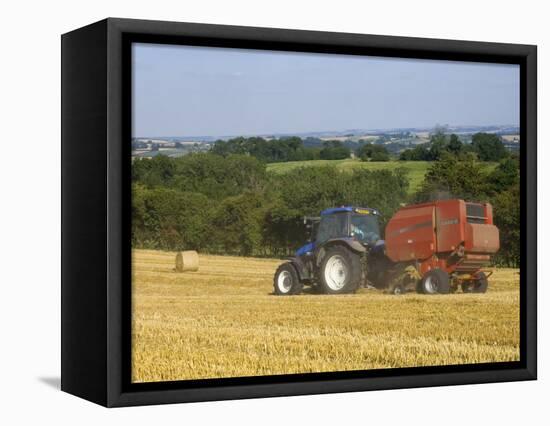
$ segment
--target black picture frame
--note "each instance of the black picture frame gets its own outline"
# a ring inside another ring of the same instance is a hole
[[[524,45],[383,36],[137,20],[110,18],[62,35],[62,306],[61,389],[67,392],[108,407],[184,402],[297,395],[527,380],[535,380],[537,373],[537,304],[536,245],[537,57],[536,46]],[[521,210],[520,362],[409,368],[154,383],[130,383],[130,376],[130,125],[131,113],[130,46],[131,42],[143,42],[327,53],[520,64]]]

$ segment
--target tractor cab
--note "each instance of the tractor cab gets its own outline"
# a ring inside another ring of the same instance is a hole
[[[352,207],[340,207],[327,209],[321,212],[321,217],[316,237],[316,243],[321,244],[327,241],[335,239],[353,239],[366,246],[375,244],[380,238],[380,233],[378,219],[379,214],[376,210],[368,208]]]
[[[310,236],[307,244],[302,247],[297,251],[296,255],[299,256],[309,252],[329,241],[340,240],[354,240],[365,246],[372,246],[380,240],[379,218],[379,214],[377,210],[369,208],[353,207],[338,207],[323,210],[320,217],[308,217],[304,218],[305,225],[310,231]]]

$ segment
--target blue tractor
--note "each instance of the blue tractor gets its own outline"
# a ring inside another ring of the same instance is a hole
[[[303,219],[310,232],[310,237],[308,243],[296,251],[295,255],[277,269],[274,279],[274,294],[279,295],[295,295],[300,293],[305,285],[311,286],[326,294],[339,294],[352,293],[367,283],[366,277],[367,273],[369,254],[378,251],[383,252],[383,243],[380,239],[379,218],[379,213],[376,209],[357,207],[338,207],[324,210],[319,217],[308,217]]]

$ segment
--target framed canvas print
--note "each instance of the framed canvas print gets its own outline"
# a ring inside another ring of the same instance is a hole
[[[106,406],[122,406],[536,379],[536,46],[118,19],[107,19],[62,36],[62,390]]]

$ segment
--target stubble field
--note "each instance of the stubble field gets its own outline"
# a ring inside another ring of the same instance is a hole
[[[401,296],[386,295],[382,291],[362,289],[355,295],[333,296],[307,294],[289,297],[279,297],[271,295],[273,275],[281,260],[201,255],[199,272],[174,273],[175,253],[143,250],[135,250],[133,254],[132,337],[132,381],[143,382],[266,375],[420,366],[511,361],[519,360],[519,274],[515,269],[500,269],[490,278],[489,293],[428,296],[411,293]]]

